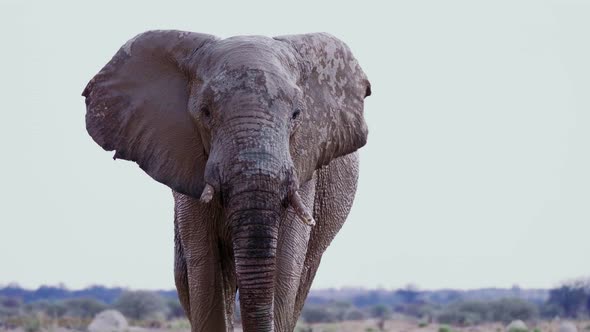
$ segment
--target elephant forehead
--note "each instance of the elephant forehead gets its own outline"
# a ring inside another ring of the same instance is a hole
[[[270,101],[278,98],[283,99],[287,98],[294,93],[295,85],[286,78],[279,74],[265,70],[246,67],[235,69],[223,70],[213,77],[209,83],[209,87],[217,98],[221,98],[241,93],[248,93],[265,97]]]
[[[216,71],[222,69],[236,69],[243,68],[270,71],[280,75],[292,76],[296,67],[296,58],[287,45],[271,38],[260,36],[239,36],[222,40],[215,43],[210,50],[209,55],[210,59],[208,67]]]

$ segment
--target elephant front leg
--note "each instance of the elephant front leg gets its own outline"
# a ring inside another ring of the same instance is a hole
[[[357,187],[359,168],[358,151],[334,160],[328,165],[323,167],[316,172],[316,187],[314,203],[314,215],[317,225],[312,228],[305,259],[304,268],[301,275],[293,319],[298,319],[314,279],[323,254],[345,222],[347,218],[353,203]]]
[[[221,254],[219,248],[219,238],[216,223],[215,213],[195,199],[175,192],[175,207],[177,219],[177,228],[185,264],[184,265],[187,274],[183,274],[182,264],[177,265],[177,286],[179,290],[179,296],[187,313],[191,326],[191,332],[226,331],[233,331],[232,323],[233,301],[229,307],[228,303],[235,299],[235,286],[231,287],[231,279],[224,275]],[[186,290],[185,295],[180,294]]]
[[[187,318],[190,317],[190,302],[186,261],[182,245],[178,228],[178,222],[175,208],[174,225],[174,278],[179,300]]]
[[[294,210],[288,209],[279,229],[279,235],[277,251],[277,266],[274,315],[275,319],[275,331],[280,332],[289,332],[294,331],[297,319],[293,314],[296,309],[296,298],[303,269],[311,230],[310,226],[304,223]],[[315,175],[311,180],[301,186],[300,191],[303,205],[311,210],[313,208],[316,183]]]

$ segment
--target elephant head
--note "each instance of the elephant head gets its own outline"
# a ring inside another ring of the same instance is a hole
[[[202,204],[219,204],[231,231],[243,323],[246,331],[273,330],[273,281],[279,222],[279,215],[291,206],[304,221],[313,224],[311,208],[303,205],[297,191],[300,184],[310,180],[315,170],[341,156],[354,152],[366,143],[367,129],[363,116],[364,98],[370,94],[370,84],[348,47],[336,38],[327,34],[313,34],[276,37],[247,36],[219,39],[211,35],[177,31],[149,31],[136,36],[124,45],[111,60],[89,83],[83,93],[87,105],[86,124],[89,134],[105,150],[116,151],[114,157],[134,161],[151,177],[178,192],[202,199]]]

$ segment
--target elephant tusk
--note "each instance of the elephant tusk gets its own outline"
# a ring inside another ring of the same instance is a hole
[[[212,200],[214,192],[214,188],[208,183],[206,183],[205,187],[201,195],[200,200],[203,203],[208,203]]]
[[[298,192],[294,191],[290,197],[290,200],[293,207],[296,213],[301,219],[304,223],[310,226],[314,226],[316,224],[315,221],[310,213],[302,202],[302,200]]]

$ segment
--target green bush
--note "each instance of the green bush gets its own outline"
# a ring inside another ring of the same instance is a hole
[[[344,321],[346,318],[347,314],[353,307],[351,303],[342,301],[332,301],[327,304],[327,307],[334,317],[335,321]]]
[[[163,298],[156,293],[147,291],[126,291],[117,300],[115,304],[115,308],[128,318],[138,320],[157,319],[161,316],[165,316],[168,312],[168,308]]]
[[[73,299],[64,300],[62,303],[65,308],[65,316],[76,318],[81,318],[83,319],[92,318],[101,311],[105,310],[107,306],[103,303],[95,299],[89,298],[75,298]]]
[[[438,332],[454,332],[450,327],[446,326],[441,326],[440,328],[439,326]]]
[[[39,316],[37,315],[28,315],[24,317],[23,316],[22,325],[22,326],[25,332],[37,332],[41,330],[41,320]]]
[[[348,310],[344,318],[344,320],[351,320],[355,321],[358,320],[362,320],[366,319],[366,316],[364,312],[356,308],[351,308],[353,309]]]
[[[473,325],[478,324],[485,320],[486,313],[485,311],[481,312],[468,309],[471,307],[462,304],[453,305],[446,308],[440,313],[438,314],[437,318],[438,322],[443,324],[458,325]]]
[[[578,318],[588,314],[590,314],[590,285],[581,282],[574,282],[551,290],[549,296],[547,303],[555,306],[559,308],[563,316],[574,318]]]
[[[23,304],[21,299],[12,297],[6,297],[0,296],[0,319],[5,318],[17,316],[21,314]]]
[[[488,321],[493,321],[507,323],[516,320],[530,320],[538,317],[538,311],[536,306],[529,302],[515,298],[507,298],[488,302],[474,301],[458,302],[450,305],[437,314],[437,321],[444,324],[459,325],[476,325]]]
[[[186,315],[178,298],[173,298],[175,299],[169,299],[165,302],[168,308],[168,319],[181,318],[186,318]]]
[[[318,323],[328,323],[336,321],[336,316],[327,306],[313,305],[311,306],[304,306],[303,310],[301,315],[304,321],[309,324]]]
[[[391,311],[390,307],[384,304],[377,304],[370,308],[370,313],[372,318],[387,319],[391,315]]]
[[[60,318],[64,316],[67,310],[67,309],[62,302],[49,301],[45,300],[42,300],[34,302],[25,305],[25,311],[31,314],[42,313],[51,318]]]
[[[537,307],[533,304],[524,300],[516,298],[507,298],[496,301],[490,302],[492,315],[491,320],[507,323],[516,320],[524,320],[522,321],[530,320],[538,316],[538,312]]]
[[[304,306],[301,316],[306,323],[325,323],[349,320],[358,320],[365,319],[365,314],[348,302],[336,301],[322,304],[309,304]]]

